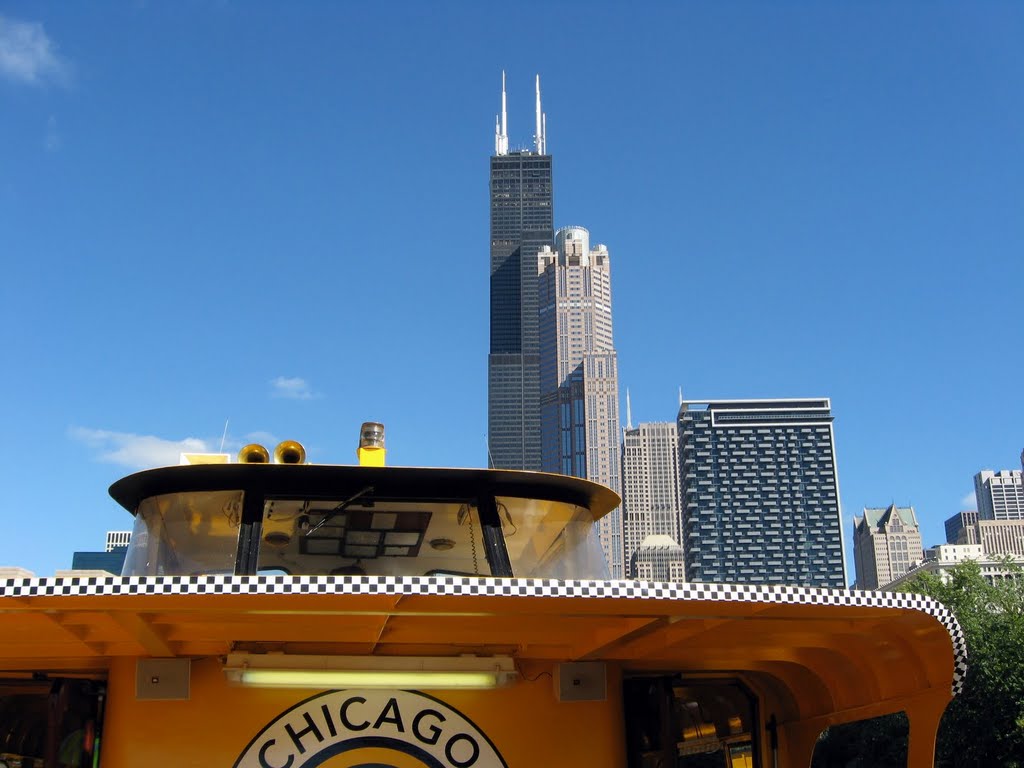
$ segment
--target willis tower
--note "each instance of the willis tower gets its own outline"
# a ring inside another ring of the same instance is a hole
[[[494,155],[490,159],[490,351],[488,359],[488,464],[492,468],[538,470],[542,468],[538,315],[538,252],[553,245],[552,157],[546,152],[546,120],[541,108],[539,74],[536,80],[536,117],[533,149],[509,149],[505,77],[502,73],[502,113],[496,118]]]

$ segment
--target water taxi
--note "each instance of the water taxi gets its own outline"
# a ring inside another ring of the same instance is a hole
[[[668,768],[809,766],[818,736],[830,726],[902,711],[910,720],[908,765],[932,766],[937,725],[967,670],[963,636],[951,612],[927,597],[848,590],[697,583],[658,583],[607,579],[594,522],[620,504],[616,493],[582,479],[530,472],[385,466],[381,425],[365,424],[355,466],[308,464],[298,442],[244,448],[237,462],[187,464],[137,472],[114,483],[109,493],[135,520],[122,576],[0,580],[0,764],[13,768],[184,766],[236,768]]]

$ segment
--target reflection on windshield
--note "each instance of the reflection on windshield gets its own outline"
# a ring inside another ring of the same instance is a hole
[[[499,497],[497,502],[507,549],[514,574],[518,577],[569,579],[608,579],[607,569],[590,510],[571,504],[533,499]]]
[[[368,488],[342,499],[269,498],[264,501],[262,521],[252,525],[259,542],[257,574],[360,576],[491,576],[478,508],[473,500],[427,501],[380,499]],[[243,494],[239,491],[172,493],[146,499],[140,504],[123,575],[188,575],[236,572]],[[495,498],[502,535],[515,577],[575,579],[608,578],[590,511],[569,503],[510,497]]]
[[[350,500],[275,499],[265,502],[258,568],[260,572],[331,575],[490,575],[477,509],[465,503],[391,501],[372,499],[368,495]]]
[[[126,576],[159,575],[191,575],[215,573],[233,573],[238,545],[243,495],[241,491],[217,491],[213,492],[176,493],[145,498],[139,506],[122,574]]]

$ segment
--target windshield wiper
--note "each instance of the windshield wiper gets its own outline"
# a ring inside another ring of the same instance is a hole
[[[327,512],[319,522],[304,532],[303,536],[307,537],[323,526],[330,520],[342,512],[355,501],[363,496],[374,492],[374,486],[367,486],[336,506],[335,508]]]

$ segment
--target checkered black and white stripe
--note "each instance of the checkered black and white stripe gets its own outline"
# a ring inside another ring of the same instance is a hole
[[[660,583],[636,581],[517,579],[442,576],[420,577],[324,576],[256,576],[206,575],[173,577],[100,577],[24,579],[0,579],[0,599],[54,596],[276,594],[429,595],[658,599],[900,608],[920,611],[937,619],[951,635],[954,652],[953,694],[960,693],[967,668],[966,642],[961,628],[950,610],[932,598],[914,594],[803,587],[699,583]]]

